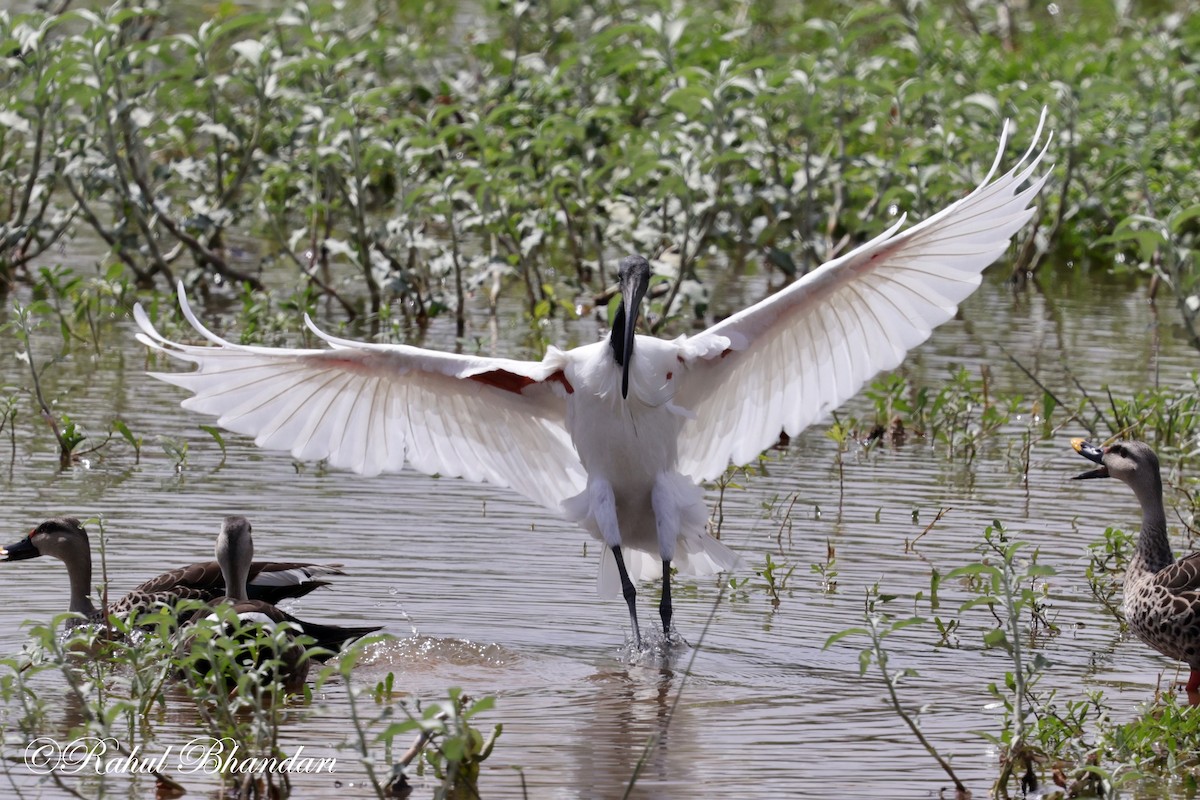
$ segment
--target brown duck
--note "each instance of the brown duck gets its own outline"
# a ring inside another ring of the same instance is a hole
[[[347,627],[306,622],[284,612],[269,602],[250,598],[247,594],[247,579],[251,569],[253,550],[250,522],[244,516],[226,516],[214,552],[228,593],[211,601],[211,607],[229,606],[242,624],[256,624],[272,630],[285,623],[289,624],[288,634],[272,657],[275,661],[273,675],[289,694],[298,692],[304,684],[311,660],[324,660],[338,651],[347,643],[379,630],[379,626]],[[212,608],[196,612],[189,622],[196,623],[206,618],[216,620]],[[211,670],[211,664],[204,658],[192,662],[192,668],[203,674]],[[318,650],[310,651],[294,638],[301,634],[311,638]],[[192,646],[194,632],[187,635],[180,646],[184,651]]]
[[[1072,444],[1076,452],[1101,466],[1074,477],[1078,479],[1112,477],[1120,479],[1134,491],[1142,510],[1142,522],[1135,553],[1126,570],[1124,585],[1124,609],[1129,626],[1140,640],[1164,655],[1187,663],[1191,670],[1186,690],[1191,698],[1200,693],[1200,552],[1189,554],[1178,560],[1174,558],[1168,541],[1159,462],[1153,450],[1143,442],[1121,441],[1102,448],[1080,439],[1073,439]]]
[[[95,607],[90,597],[92,566],[88,534],[78,519],[70,517],[58,517],[44,521],[18,542],[0,549],[0,561],[21,561],[46,555],[58,558],[66,565],[70,582],[70,611],[82,615],[87,622],[104,622],[104,613]],[[211,601],[227,593],[224,579],[217,561],[196,563],[165,572],[143,583],[106,607],[109,614],[125,615],[133,611],[144,613],[160,603],[172,605],[181,600]],[[274,603],[287,598],[301,597],[328,583],[320,578],[344,574],[338,566],[295,562],[259,562],[250,563],[248,597]]]

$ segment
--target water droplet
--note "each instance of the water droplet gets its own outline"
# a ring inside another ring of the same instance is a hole
[[[1060,9],[1057,3],[1050,3],[1047,8],[1048,13],[1052,16],[1056,16],[1060,13]]]

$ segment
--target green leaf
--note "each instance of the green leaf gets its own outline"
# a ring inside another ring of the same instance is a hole
[[[495,704],[495,698],[492,696],[485,696],[484,698],[473,702],[469,708],[465,709],[462,715],[463,719],[467,719],[479,713],[493,709]]]
[[[926,622],[925,618],[916,616],[901,620],[892,624],[888,632],[891,633],[916,625],[922,624]]]
[[[984,645],[989,648],[1002,647],[1007,650],[1011,650],[1011,646],[1009,642],[1005,631],[1000,628],[996,628],[984,634],[983,639]]]
[[[140,450],[142,440],[140,437],[136,437],[122,420],[118,419],[113,421],[113,429],[128,443],[137,450]]]
[[[1000,605],[999,598],[989,595],[984,595],[964,602],[960,607],[960,612],[967,611],[979,606],[995,606]]]
[[[1057,404],[1053,395],[1048,392],[1044,392],[1042,400],[1043,414],[1044,419],[1049,420],[1053,414]]]
[[[840,640],[849,636],[856,635],[870,635],[870,630],[860,627],[853,627],[835,633],[828,637],[822,648],[827,649]]]
[[[1173,214],[1168,220],[1169,228],[1172,233],[1178,234],[1186,223],[1193,219],[1200,217],[1200,203],[1197,203]]]
[[[994,566],[980,563],[976,563],[953,569],[947,574],[943,580],[948,580],[960,577],[972,577],[978,575],[986,575],[994,578],[1000,576],[1000,570]]]
[[[226,455],[226,443],[220,430],[214,426],[208,425],[199,425],[199,429],[209,434],[216,442],[221,452],[223,461]]]

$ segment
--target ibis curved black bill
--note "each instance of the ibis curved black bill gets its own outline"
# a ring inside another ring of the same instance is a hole
[[[622,348],[622,397],[627,399],[631,358],[633,354],[636,331],[636,325],[640,311],[640,303],[645,292],[645,285],[636,285],[631,287],[627,284],[622,286],[623,303],[626,307],[626,315]]]
[[[1071,479],[1108,478],[1109,474],[1107,466],[1103,462],[1104,450],[1100,447],[1093,444],[1081,438],[1072,439],[1072,446],[1076,452],[1101,466],[1077,475]]]
[[[627,400],[631,358],[635,347],[636,325],[640,312],[640,305],[648,289],[650,276],[650,269],[647,260],[640,256],[628,256],[619,263],[619,289],[621,293],[621,303],[614,321],[613,338],[620,337],[620,342],[613,341],[613,348],[618,364],[622,366],[622,397]]]

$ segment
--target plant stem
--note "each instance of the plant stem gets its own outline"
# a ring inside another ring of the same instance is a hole
[[[971,792],[957,776],[950,765],[940,754],[934,746],[924,735],[917,724],[901,705],[895,686],[895,680],[887,670],[887,654],[882,645],[882,637],[879,627],[879,618],[870,611],[870,599],[868,598],[867,620],[871,636],[873,653],[889,697],[892,708],[912,732],[922,746],[938,764],[954,784],[957,798],[970,798]]]

